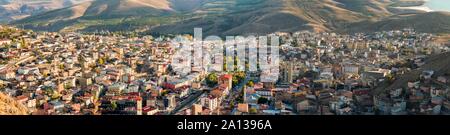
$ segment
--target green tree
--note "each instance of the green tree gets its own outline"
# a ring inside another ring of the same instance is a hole
[[[60,98],[62,96],[57,92],[53,92],[52,96],[51,97],[52,100],[55,100]]]
[[[80,63],[84,63],[85,60],[83,55],[79,54],[81,55],[78,55],[78,62]]]
[[[206,79],[206,82],[209,87],[215,87],[213,86],[217,85],[218,81],[218,77],[216,73],[212,73],[208,75]]]
[[[166,90],[162,92],[161,95],[161,96],[165,96],[169,94],[169,91]]]
[[[247,86],[252,87],[254,86],[254,83],[251,79],[247,84]]]
[[[299,47],[299,44],[297,39],[295,37],[292,41],[291,46],[295,47]]]
[[[237,85],[238,85],[239,81],[240,81],[238,77],[234,76],[232,78],[232,85],[233,87]]]
[[[21,38],[20,43],[20,48],[28,48],[28,45],[24,38]]]
[[[233,76],[232,81],[233,87],[237,85],[245,78],[246,74],[244,71],[241,71],[233,73]]]
[[[116,110],[117,107],[117,103],[116,102],[112,102],[111,104],[111,108],[114,110]]]
[[[387,80],[392,83],[396,80],[395,79],[394,75],[390,74],[386,75]]]
[[[98,62],[101,66],[102,65],[105,63],[103,58],[99,58]]]
[[[4,48],[6,49],[10,49],[11,47],[11,45],[9,44],[5,44]]]
[[[52,96],[54,93],[54,89],[51,87],[47,87],[43,88],[44,90],[44,94],[50,96]]]
[[[250,114],[256,114],[257,112],[258,111],[254,108],[250,108],[249,111]]]
[[[227,63],[225,61],[223,64],[223,71],[226,72],[227,70]]]
[[[64,67],[65,69],[64,64],[60,64],[59,67],[60,69],[64,69]]]
[[[238,56],[235,56],[234,59],[234,71],[238,71],[238,66],[240,63],[240,61]]]
[[[230,101],[230,108],[234,108],[235,106],[235,102],[234,101]]]

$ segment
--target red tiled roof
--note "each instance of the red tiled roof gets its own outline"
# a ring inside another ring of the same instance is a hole
[[[232,75],[228,74],[224,74],[226,75],[223,75],[219,78],[224,79],[222,78],[228,79],[232,79]]]
[[[149,106],[147,106],[143,108],[142,109],[143,112],[148,112],[156,109],[156,108]]]
[[[139,96],[141,94],[138,92],[131,92],[129,93],[128,94],[128,95],[133,96]]]
[[[221,84],[220,86],[219,84],[219,89],[223,90],[229,87],[228,86],[227,84]]]
[[[16,100],[20,100],[19,101],[23,100],[27,100],[29,98],[26,96],[22,95],[17,97],[16,96]]]

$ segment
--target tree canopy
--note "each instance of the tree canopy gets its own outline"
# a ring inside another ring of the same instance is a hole
[[[217,85],[218,81],[218,77],[216,73],[212,73],[208,75],[206,79],[206,82],[209,87],[215,87],[213,86]]]

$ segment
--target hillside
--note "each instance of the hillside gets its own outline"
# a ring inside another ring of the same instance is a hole
[[[438,76],[446,74],[450,74],[450,52],[445,52],[447,53],[433,55],[426,59],[423,67],[409,72],[397,78],[393,83],[389,84],[384,84],[379,87],[375,89],[374,94],[379,94],[389,90],[405,87],[407,86],[408,82],[417,80],[422,72],[426,70],[432,70],[435,72],[435,76]]]
[[[23,105],[19,103],[10,97],[7,96],[2,93],[0,93],[0,115],[27,115],[27,108]]]
[[[413,28],[419,32],[434,33],[450,33],[450,12],[428,12],[426,13],[415,14],[397,15],[391,16],[381,20],[375,20],[364,21],[356,23],[351,24],[345,32],[371,32],[383,30],[389,30],[403,28]]]
[[[0,0],[0,22],[7,22],[15,20],[22,19],[26,17],[53,10],[58,9],[65,7],[72,6],[72,5],[88,1],[90,0],[31,0],[33,1],[27,0]]]
[[[329,31],[334,29],[343,23],[354,22],[364,18],[364,13],[352,11],[339,7],[339,3],[329,0],[319,0],[315,1],[303,0],[240,0],[236,2],[232,0],[210,3],[202,6],[198,11],[203,11],[209,14],[209,16],[187,20],[182,22],[163,26],[153,29],[153,32],[160,33],[172,33],[181,32],[186,33],[192,31],[193,27],[202,27],[207,34],[214,34],[218,33],[235,35],[233,34],[263,33],[269,33],[277,31],[281,31],[292,32],[301,30],[324,31]],[[208,4],[217,6],[208,6]]]
[[[371,31],[380,29],[401,29],[416,26],[419,31],[428,32],[450,33],[447,27],[450,17],[445,13],[427,13],[416,11],[408,11],[408,15],[402,10],[393,8],[392,5],[407,5],[421,0],[97,0],[86,2],[65,8],[55,10],[40,14],[34,15],[12,23],[14,25],[36,30],[53,31],[99,31],[103,30],[116,31],[128,31],[132,30],[147,31],[151,33],[192,33],[194,27],[201,27],[206,34],[230,35],[255,33],[262,34],[280,31],[291,32],[303,30],[318,31],[357,32]],[[430,28],[426,21],[419,18],[440,19],[432,22],[444,27],[444,29]]]
[[[114,30],[114,28],[118,28],[137,29],[145,24],[138,24],[142,21],[153,20],[153,18],[164,18],[164,16],[169,14],[174,11],[170,6],[168,1],[162,0],[96,0],[86,2],[69,7],[55,10],[25,18],[14,22],[12,24],[23,26],[23,27],[36,30],[57,31],[71,31],[83,29],[89,30],[90,29],[95,28],[95,30]],[[162,23],[159,21],[153,22],[149,21],[145,23],[146,25],[157,24]],[[137,27],[130,27],[135,26]]]

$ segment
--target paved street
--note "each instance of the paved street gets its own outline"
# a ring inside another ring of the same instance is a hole
[[[230,93],[227,97],[222,103],[222,106],[229,106],[231,101],[235,100],[239,95],[242,91],[243,87],[247,84],[250,79],[249,75],[246,75],[246,78],[240,83],[230,91]]]
[[[174,110],[172,110],[170,114],[172,115],[176,114],[180,111],[187,107],[189,107],[193,105],[194,103],[198,101],[201,96],[202,95],[206,93],[206,91],[196,91],[195,93],[191,95],[186,99],[181,102],[180,105],[176,106]]]

